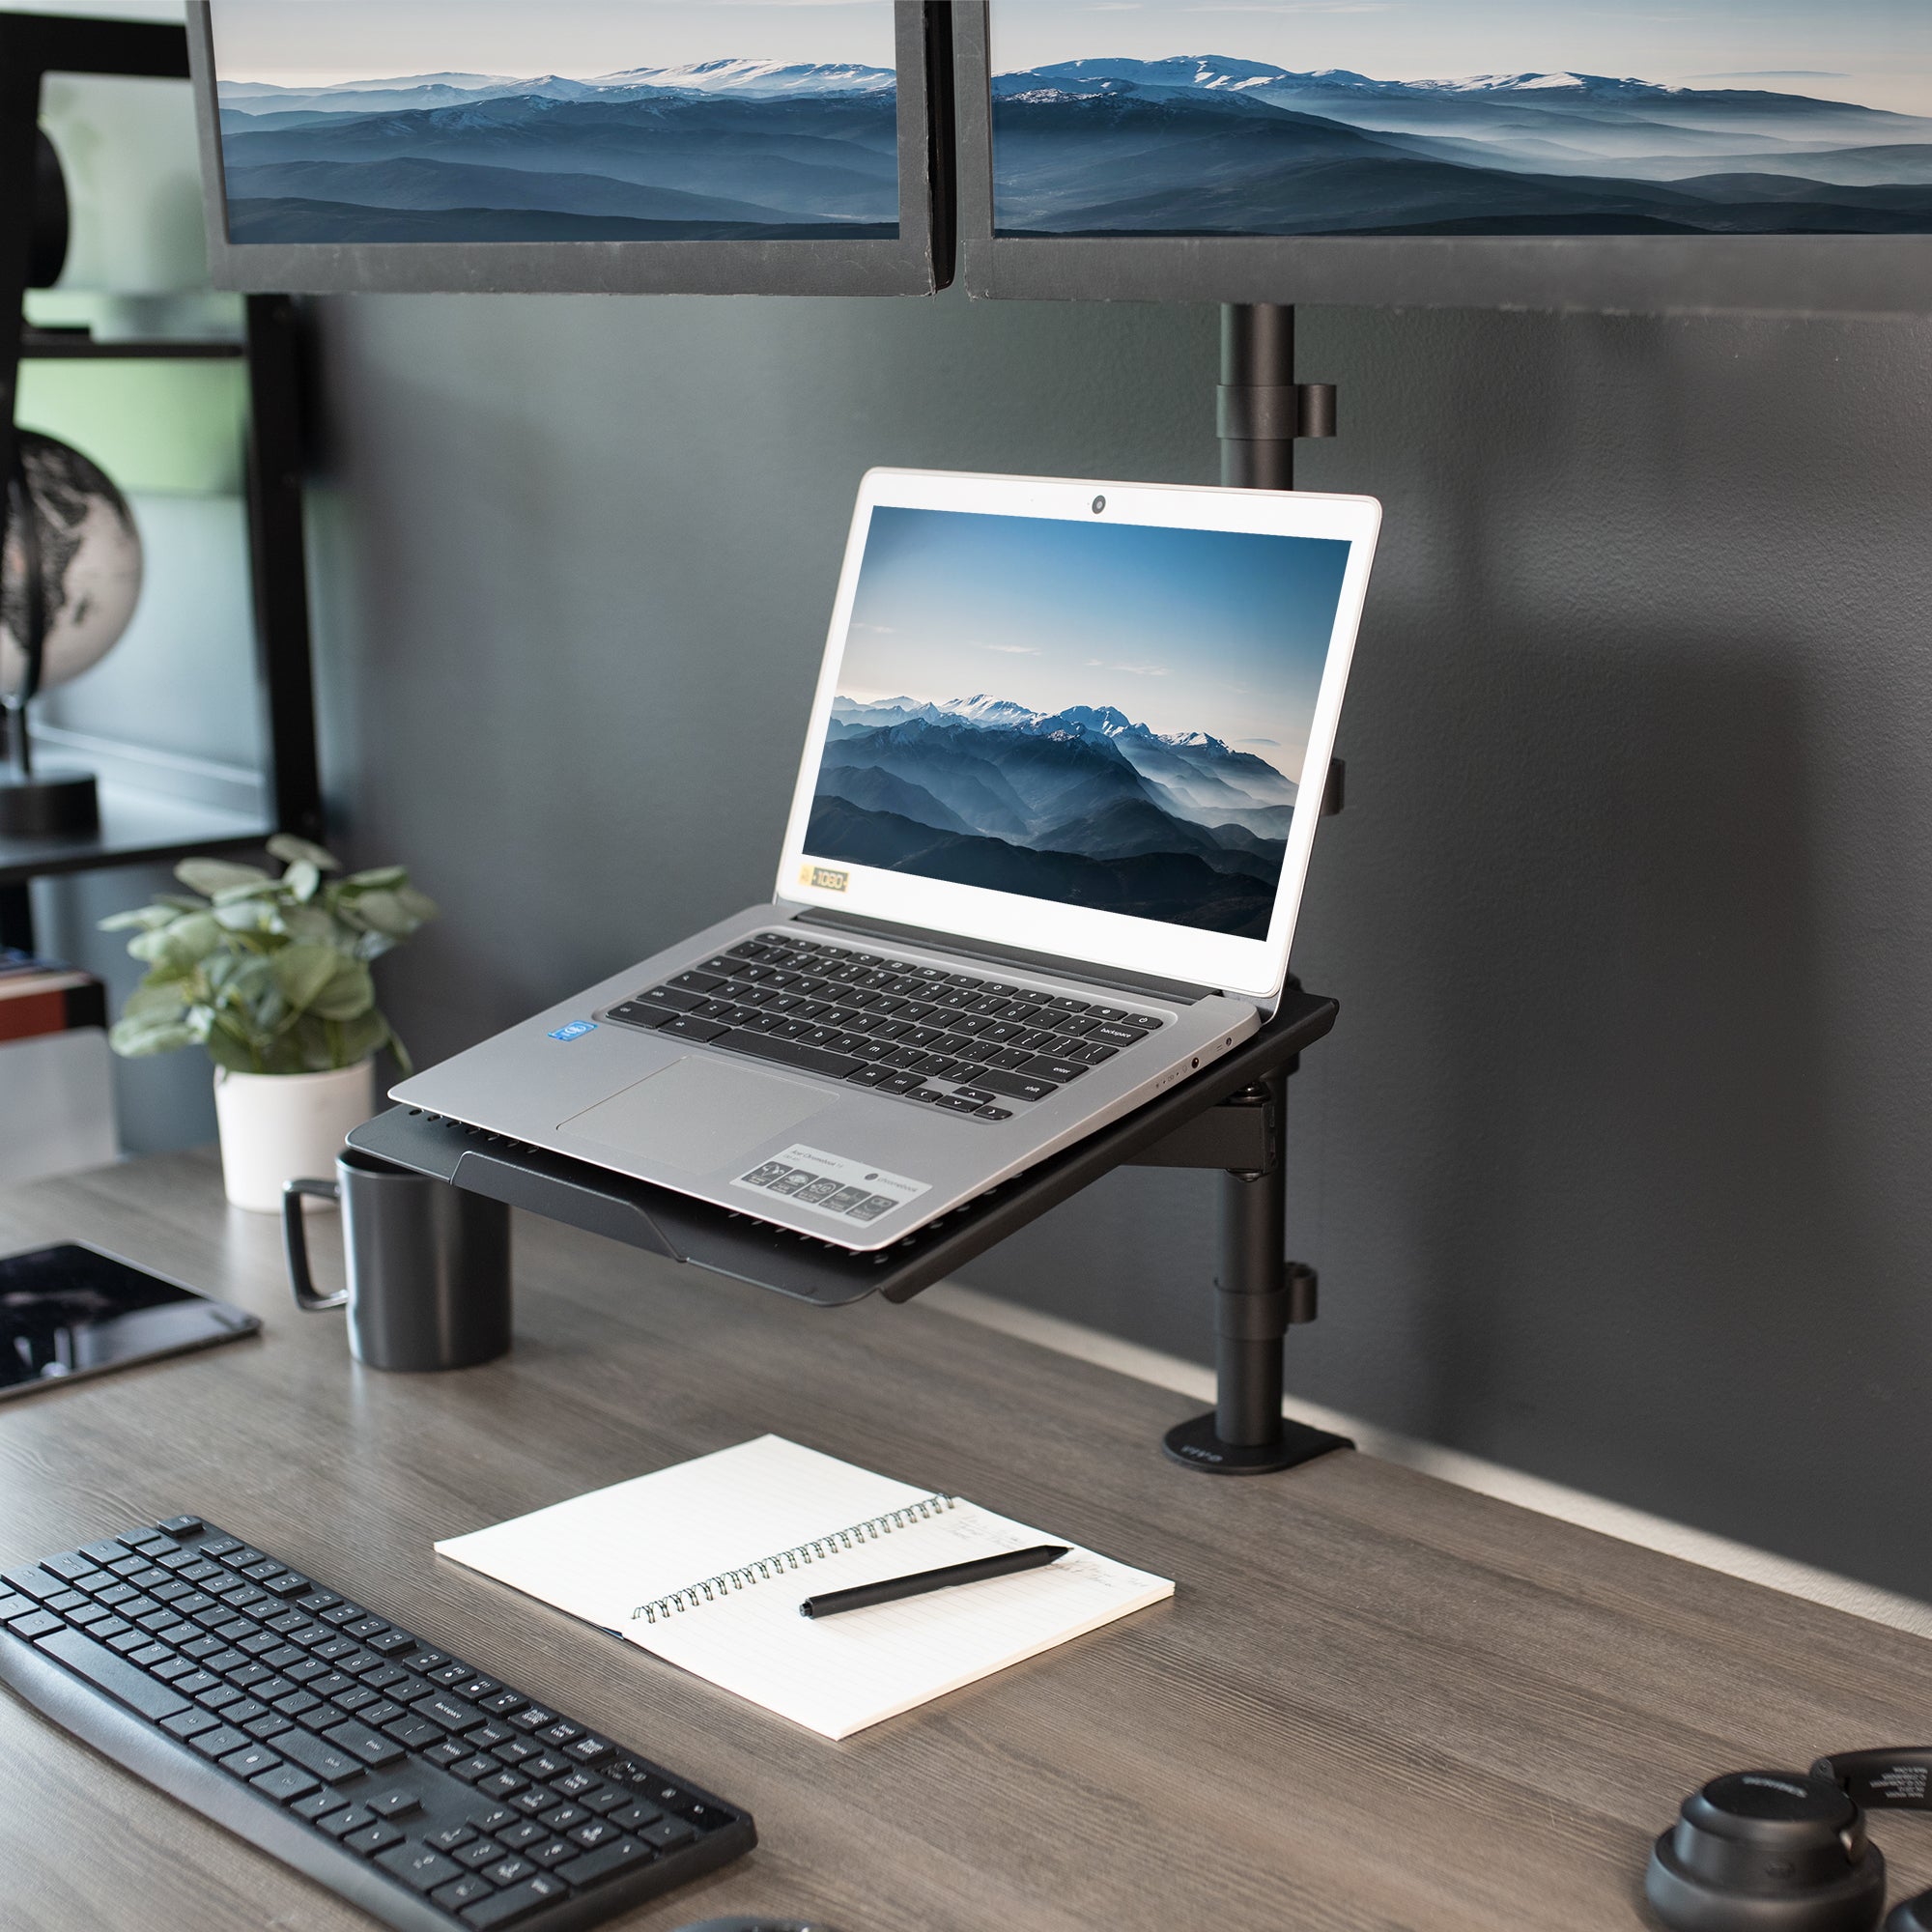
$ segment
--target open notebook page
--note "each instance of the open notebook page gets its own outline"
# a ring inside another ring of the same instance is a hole
[[[674,1663],[833,1739],[840,1739],[1174,1594],[1172,1582],[1079,1548],[1048,1567],[823,1618],[806,1619],[798,1610],[805,1598],[1047,1542],[1041,1532],[963,1502],[951,1510],[649,1625],[629,1623],[622,1634]]]
[[[964,1503],[688,1610],[647,1622],[631,1618],[633,1608],[923,1500],[929,1493],[774,1436],[767,1436],[436,1545],[438,1552],[609,1630],[732,1691],[834,1739],[848,1735],[1173,1594],[1172,1582],[1078,1548],[1051,1567],[814,1621],[797,1613],[804,1597],[1059,1539]]]
[[[687,1463],[582,1495],[495,1526],[437,1543],[436,1551],[577,1616],[628,1635],[632,1608],[716,1576],[922,1500],[929,1492],[878,1475],[775,1435],[767,1435]]]

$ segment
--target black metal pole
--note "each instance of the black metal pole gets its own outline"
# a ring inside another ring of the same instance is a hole
[[[1243,1448],[1259,1447],[1279,1441],[1283,1426],[1283,1343],[1288,1323],[1285,1297],[1286,1173],[1278,1154],[1266,1172],[1250,1175],[1228,1172],[1221,1179],[1221,1268],[1215,1285],[1217,1388],[1215,1433],[1222,1442]],[[1285,1105],[1286,1074],[1271,1078],[1266,1098],[1278,1109]]]
[[[1225,1172],[1221,1185],[1221,1265],[1215,1282],[1217,1408],[1169,1431],[1163,1445],[1173,1459],[1215,1474],[1258,1474],[1280,1470],[1350,1444],[1347,1438],[1283,1419],[1284,1342],[1289,1326],[1315,1319],[1315,1271],[1286,1260],[1286,1173],[1281,1151],[1291,1061],[1231,1103],[1266,1108],[1265,1161],[1256,1172]],[[1294,375],[1294,310],[1282,304],[1227,304],[1221,314],[1221,376],[1217,401],[1223,484],[1235,487],[1293,489],[1294,440],[1303,435],[1333,435],[1333,388],[1296,385]],[[1327,795],[1339,810],[1340,786],[1332,771]]]

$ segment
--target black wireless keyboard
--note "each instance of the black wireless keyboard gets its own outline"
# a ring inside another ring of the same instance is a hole
[[[62,1725],[146,1779],[402,1932],[515,1926],[535,1932],[585,1927],[734,1860],[756,1842],[752,1818],[587,1726],[568,1719],[198,1518],[182,1515],[0,1576],[0,1678]]]
[[[605,1010],[601,1017],[873,1088],[883,1094],[997,1122],[1011,1118],[1011,1102],[1038,1101],[1146,1037],[1163,1023],[1157,1016],[798,937],[765,932]]]

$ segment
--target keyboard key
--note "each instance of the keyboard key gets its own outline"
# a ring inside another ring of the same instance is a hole
[[[370,1825],[360,1831],[348,1833],[343,1842],[367,1858],[403,1841],[404,1833],[390,1826],[378,1822]]]
[[[364,1829],[378,1822],[367,1808],[360,1804],[352,1804],[346,1809],[333,1812],[318,1820],[323,1831],[333,1836],[342,1837],[351,1833]]]
[[[423,1749],[440,1742],[443,1736],[442,1730],[423,1717],[416,1715],[407,1715],[384,1725],[384,1732],[396,1742],[412,1749]]]
[[[553,1836],[526,1849],[526,1855],[537,1865],[549,1869],[582,1856],[579,1848],[563,1838]]]
[[[420,1808],[420,1800],[413,1792],[399,1788],[385,1791],[365,1801],[371,1810],[380,1817],[390,1820],[407,1815]]]
[[[214,1729],[201,1733],[189,1741],[194,1749],[213,1759],[218,1759],[250,1746],[251,1742],[246,1735],[231,1726],[221,1725]]]
[[[474,1706],[445,1690],[438,1690],[414,1699],[412,1706],[415,1714],[440,1725],[447,1731],[459,1733],[469,1732],[486,1721],[483,1713]],[[546,1721],[552,1720],[547,1714]]]
[[[360,1758],[371,1767],[382,1768],[399,1760],[404,1754],[402,1748],[381,1733],[362,1724],[352,1722],[335,1727],[324,1734],[327,1742]]]
[[[714,1044],[724,1049],[785,1065],[821,1073],[842,1081],[861,1064],[857,1059],[798,1041],[781,1039],[769,1035],[742,1030],[734,1030],[714,1038]]]
[[[455,1913],[472,1902],[489,1897],[493,1889],[488,1881],[474,1874],[466,1874],[437,1889],[431,1895],[432,1901],[440,1906],[447,1912]]]
[[[275,1767],[252,1778],[251,1785],[285,1805],[319,1791],[317,1780],[295,1766],[278,1762]]]
[[[726,1030],[715,1022],[699,1019],[688,1014],[679,1014],[657,1030],[662,1034],[689,1037],[701,1042],[718,1041]]]
[[[467,1844],[453,1855],[457,1862],[469,1869],[477,1869],[497,1862],[505,1856],[501,1843],[494,1838],[483,1837]]]
[[[325,1787],[292,1804],[290,1810],[311,1822],[318,1822],[324,1817],[343,1807],[348,1803],[340,1795]]]
[[[52,1633],[65,1629],[61,1617],[47,1610],[39,1610],[15,1617],[9,1622],[8,1627],[15,1635],[30,1641],[39,1639]]]
[[[421,1892],[429,1892],[436,1887],[463,1876],[460,1867],[440,1853],[426,1846],[402,1844],[381,1852],[375,1861],[379,1865]]]
[[[359,1776],[366,1767],[358,1756],[299,1728],[294,1728],[276,1739],[277,1747],[282,1755],[293,1760],[312,1774],[329,1783],[343,1783]]]
[[[536,1820],[525,1818],[497,1834],[497,1842],[510,1851],[524,1853],[530,1845],[543,1843],[549,1835],[548,1828]]]
[[[982,1071],[979,1085],[1006,1097],[1036,1101],[1059,1091],[1053,1082],[998,1069]]]
[[[197,1708],[190,1708],[161,1720],[162,1727],[178,1738],[188,1740],[199,1734],[218,1727],[220,1720],[212,1714]]]
[[[446,1853],[452,1853],[474,1841],[478,1835],[474,1827],[466,1823],[459,1823],[440,1830],[429,1834],[427,1842],[434,1847]]]
[[[668,1850],[696,1836],[694,1828],[682,1819],[667,1817],[644,1829],[639,1835],[643,1842],[659,1850]]]
[[[551,1874],[538,1873],[510,1889],[461,1909],[460,1916],[464,1921],[482,1932],[494,1932],[494,1928],[506,1926],[566,1894],[567,1886]]]
[[[281,1763],[281,1758],[259,1743],[248,1743],[244,1741],[244,1747],[221,1758],[222,1767],[238,1776],[250,1777],[273,1769]]]
[[[554,1867],[554,1875],[575,1886],[591,1885],[616,1872],[646,1861],[654,1856],[653,1849],[639,1838],[622,1836],[599,1849]]]
[[[1059,1084],[1078,1078],[1089,1069],[1083,1063],[1042,1056],[1034,1059],[1018,1071],[1024,1075]]]

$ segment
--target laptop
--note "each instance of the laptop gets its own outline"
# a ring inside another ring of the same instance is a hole
[[[773,895],[390,1090],[396,1101],[673,1190],[852,1251],[881,1250],[1182,1081],[1255,1033],[1279,1000],[1381,514],[1367,497],[875,469],[860,489]]]

